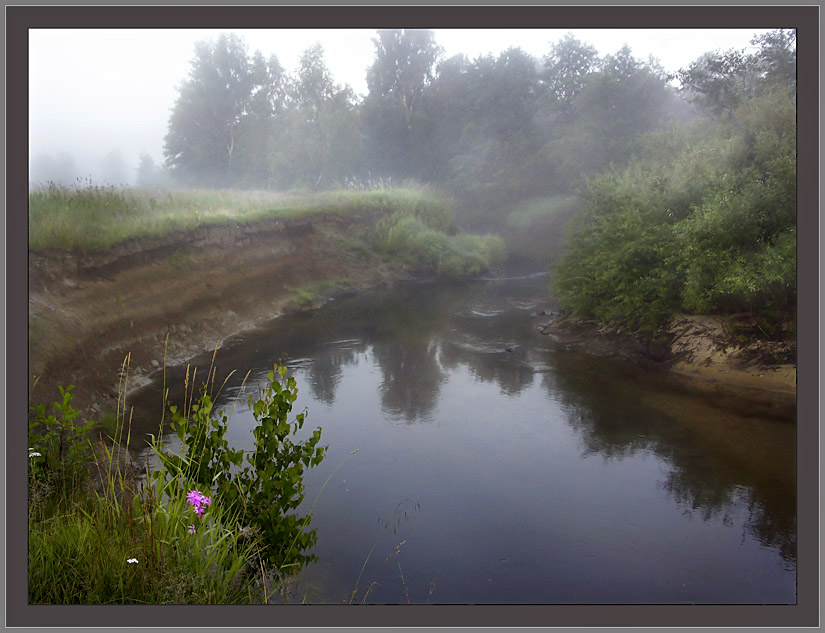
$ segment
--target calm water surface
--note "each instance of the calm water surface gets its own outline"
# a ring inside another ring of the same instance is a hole
[[[317,529],[319,562],[302,571],[298,600],[333,603],[364,600],[368,603],[727,603],[794,603],[796,599],[795,420],[760,417],[746,407],[722,407],[711,397],[686,393],[658,373],[626,363],[569,352],[535,330],[546,318],[538,313],[554,308],[548,297],[546,275],[450,284],[413,284],[333,302],[318,310],[277,319],[268,327],[229,342],[216,356],[220,375],[239,369],[222,393],[221,405],[233,410],[227,439],[233,446],[252,449],[254,420],[245,401],[280,357],[297,380],[299,395],[293,413],[308,409],[305,435],[319,425],[329,452],[324,462],[307,474],[305,513],[315,501],[311,526]],[[135,416],[154,432],[160,412],[160,386],[153,385],[134,397]],[[253,373],[241,395],[239,382],[248,368]],[[211,358],[193,360],[204,376]],[[181,372],[171,371],[167,383],[182,384]],[[319,497],[324,481],[340,465]]]

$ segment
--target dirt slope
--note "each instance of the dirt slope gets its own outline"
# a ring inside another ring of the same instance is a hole
[[[285,313],[308,305],[293,289],[312,289],[313,285],[330,282],[316,294],[316,303],[336,294],[383,284],[410,275],[402,265],[386,262],[366,249],[356,247],[366,236],[374,217],[315,216],[312,221],[269,221],[253,225],[210,227],[160,238],[132,240],[104,253],[80,254],[69,252],[29,253],[29,383],[40,377],[31,397],[33,403],[55,400],[58,384],[76,384],[74,403],[90,414],[112,406],[116,401],[120,372],[126,353],[130,353],[129,387],[136,388],[163,365],[165,340],[168,332],[167,363],[171,365],[206,350],[213,350],[219,341]]]

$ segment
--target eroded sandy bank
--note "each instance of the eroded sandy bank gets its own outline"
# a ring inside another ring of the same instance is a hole
[[[211,351],[224,339],[262,324],[286,312],[311,307],[338,295],[384,285],[413,275],[399,262],[386,261],[363,246],[374,220],[370,215],[341,217],[327,214],[309,221],[270,221],[254,225],[209,227],[162,238],[134,240],[104,253],[80,254],[69,252],[29,253],[29,384],[39,377],[31,398],[32,403],[52,402],[58,394],[57,385],[75,384],[75,405],[93,415],[116,405],[123,361],[129,354],[129,390],[139,387],[163,369],[164,355],[167,365],[177,364],[205,351]]]

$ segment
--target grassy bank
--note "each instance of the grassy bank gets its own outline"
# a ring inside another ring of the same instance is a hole
[[[158,190],[103,187],[89,183],[85,186],[65,187],[49,185],[32,191],[29,196],[29,248],[34,251],[70,249],[80,252],[103,251],[129,239],[166,236],[176,231],[188,231],[209,225],[249,224],[268,219],[295,220],[325,214],[344,216],[375,212],[380,218],[370,239],[359,247],[373,249],[387,256],[396,256],[423,272],[456,276],[477,273],[501,262],[504,257],[504,245],[491,236],[456,235],[450,201],[439,193],[425,187],[361,191],[341,190],[310,194],[228,190]]]
[[[295,219],[326,212],[344,215],[373,210],[431,216],[448,214],[446,201],[436,194],[425,189],[405,189],[362,191],[337,191],[308,195],[259,191],[174,189],[162,190],[106,187],[89,184],[85,186],[65,187],[51,184],[31,191],[29,195],[29,246],[31,250],[76,249],[81,252],[107,249],[120,242],[134,238],[167,235],[175,231],[185,231],[204,226],[234,223],[249,223],[272,218]]]

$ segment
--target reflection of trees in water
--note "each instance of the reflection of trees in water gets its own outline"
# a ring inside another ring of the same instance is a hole
[[[346,346],[328,345],[318,349],[315,353],[312,361],[307,370],[307,376],[310,388],[314,398],[330,405],[334,403],[336,391],[341,379],[344,366],[354,364],[358,356],[362,354],[367,348],[367,344],[346,344]]]
[[[702,425],[693,426],[689,415],[680,417],[677,409],[667,414],[641,403],[642,393],[630,376],[619,378],[624,367],[605,360],[574,354],[559,353],[547,355],[554,371],[544,375],[543,384],[553,397],[561,401],[566,412],[568,424],[579,430],[586,454],[600,454],[606,459],[628,457],[640,451],[652,452],[672,467],[661,485],[686,512],[699,514],[704,521],[717,520],[730,527],[737,508],[748,509],[743,528],[765,546],[777,549],[786,561],[796,563],[796,484],[781,476],[786,468],[793,469],[793,463],[766,465],[760,457],[736,448],[738,437],[709,434]],[[784,433],[771,435],[771,426],[762,427],[763,443],[788,441]]]
[[[765,546],[776,549],[787,562],[796,562],[796,523],[795,514],[796,496],[795,489],[787,491],[777,490],[768,483],[759,485],[742,477],[740,473],[726,472],[733,469],[716,461],[710,461],[706,469],[684,468],[678,455],[674,450],[671,460],[674,467],[660,484],[686,512],[699,513],[705,521],[716,519],[729,527],[733,525],[732,511],[737,506],[746,508],[748,515],[744,522],[743,529]],[[747,482],[741,485],[736,483],[739,478]],[[710,481],[716,485],[708,485]]]
[[[446,377],[439,364],[437,340],[448,327],[451,318],[473,287],[465,285],[413,285],[401,288],[371,305],[370,320],[372,329],[373,355],[382,372],[381,399],[383,410],[394,416],[403,417],[408,423],[427,419],[434,407]]]
[[[449,370],[463,364],[479,381],[496,383],[504,394],[516,395],[532,384],[535,376],[533,347],[540,342],[535,333],[535,318],[531,309],[515,309],[512,305],[530,297],[536,290],[529,285],[523,288],[491,283],[486,293],[477,298],[482,302],[474,308],[466,306],[464,311],[456,316],[451,323],[453,327],[443,345],[440,358],[443,366]],[[490,316],[483,316],[486,310],[502,310]]]
[[[428,418],[434,407],[445,377],[437,360],[437,344],[424,340],[404,343],[376,343],[373,348],[373,354],[381,369],[383,376],[383,381],[380,388],[382,408],[391,415],[402,417],[408,422],[424,421]]]
[[[444,343],[441,349],[440,360],[443,367],[447,369],[453,369],[460,365],[466,366],[473,375],[482,382],[496,383],[504,394],[511,395],[516,395],[533,382],[535,372],[528,363],[527,355],[528,351],[524,347],[514,348],[509,353],[503,346],[499,349],[477,349],[472,344],[467,345],[451,341]]]

